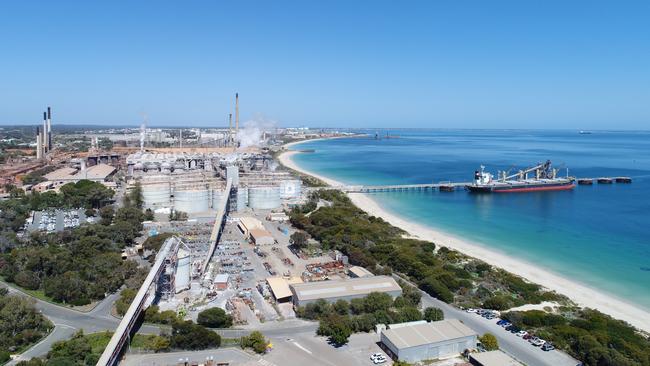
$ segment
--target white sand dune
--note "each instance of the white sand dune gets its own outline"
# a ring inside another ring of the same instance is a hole
[[[650,312],[630,303],[582,284],[571,281],[551,272],[519,259],[513,258],[505,254],[482,245],[442,232],[442,231],[408,221],[383,209],[378,203],[366,194],[352,193],[348,195],[354,204],[369,214],[375,216],[380,217],[391,224],[404,230],[414,237],[433,242],[440,246],[447,246],[465,254],[482,260],[494,266],[501,268],[566,296],[580,306],[597,309],[615,318],[623,320],[646,332],[650,332]],[[345,185],[340,182],[308,171],[300,167],[291,159],[298,151],[287,151],[279,156],[279,161],[287,167],[319,179],[333,187]],[[286,144],[287,148],[305,141]]]

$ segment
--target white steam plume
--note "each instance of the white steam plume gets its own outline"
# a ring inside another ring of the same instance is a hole
[[[239,143],[240,148],[245,148],[253,146],[260,146],[263,141],[264,133],[269,132],[275,129],[276,123],[275,121],[266,119],[261,116],[257,116],[253,120],[249,120],[243,124],[244,127],[238,131],[236,138]]]

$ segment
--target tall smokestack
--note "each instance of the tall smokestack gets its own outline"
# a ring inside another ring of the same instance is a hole
[[[183,140],[182,133],[182,129],[180,129],[179,132],[180,148],[182,148],[182,141],[183,143],[182,138]]]
[[[238,98],[238,93],[236,93],[236,130],[235,134],[238,135],[239,127],[239,115]]]
[[[47,137],[47,112],[43,112],[43,128],[41,132],[41,142],[45,153],[48,151],[47,140],[46,135]]]
[[[52,148],[52,142],[51,123],[51,109],[49,105],[47,108],[47,144],[48,150],[51,150]]]
[[[232,113],[230,113],[229,116],[229,132],[228,137],[229,143],[232,139]]]
[[[39,127],[36,127],[36,157],[39,161],[40,160],[43,158],[42,149],[41,135],[39,129]]]

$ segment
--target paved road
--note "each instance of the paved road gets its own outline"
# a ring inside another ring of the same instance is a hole
[[[8,288],[10,293],[33,298],[35,301],[35,307],[55,325],[55,330],[43,340],[22,354],[19,359],[15,361],[26,360],[36,357],[44,356],[50,349],[53,343],[70,338],[75,332],[81,329],[86,333],[91,333],[105,331],[113,331],[121,320],[112,316],[110,312],[113,304],[120,294],[113,294],[107,297],[103,300],[90,312],[82,312],[34,298],[27,294],[1,282],[0,286]],[[160,333],[160,328],[154,326],[144,325],[139,329],[139,333],[156,334]]]

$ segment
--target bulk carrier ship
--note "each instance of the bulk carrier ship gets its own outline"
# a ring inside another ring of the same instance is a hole
[[[498,172],[496,181],[492,174],[484,171],[484,166],[479,170],[475,171],[473,184],[465,185],[470,192],[485,193],[504,193],[545,191],[568,190],[575,188],[574,179],[568,176],[564,178],[557,177],[557,169],[552,168],[551,161],[547,160],[546,162],[520,171],[512,175],[507,175],[506,171]],[[529,178],[530,173],[534,173],[534,177]]]

